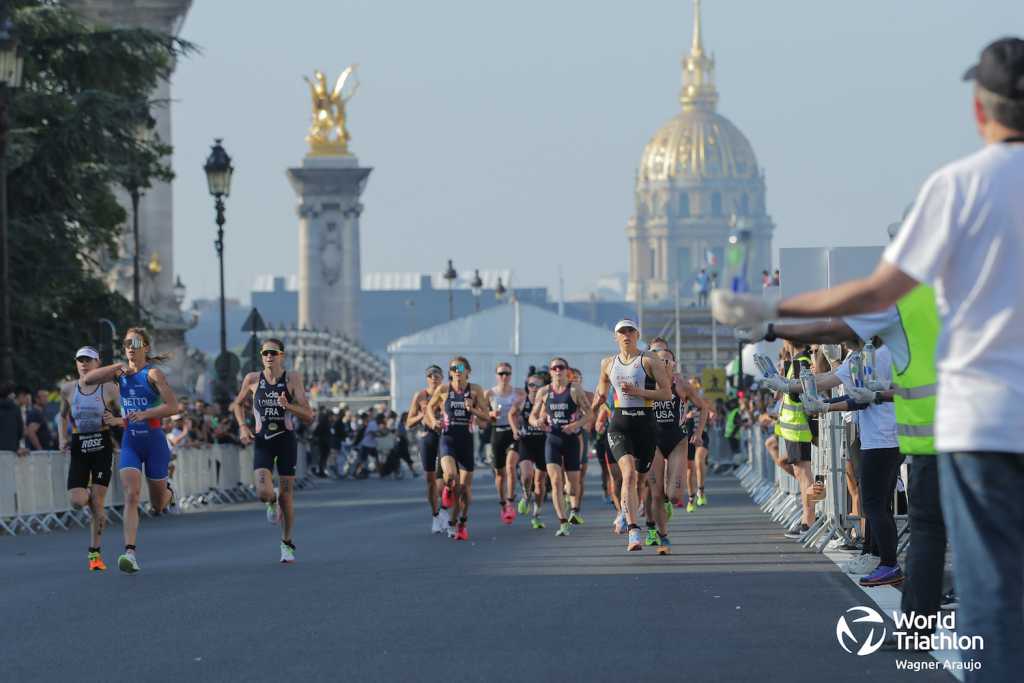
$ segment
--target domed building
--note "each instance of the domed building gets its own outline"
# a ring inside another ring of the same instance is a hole
[[[703,267],[710,273],[721,272],[727,239],[737,226],[751,230],[752,240],[749,268],[752,287],[758,287],[760,271],[771,268],[771,242],[774,226],[766,208],[764,177],[749,141],[735,125],[716,111],[718,93],[714,83],[714,58],[704,51],[701,32],[700,0],[695,0],[693,38],[690,53],[683,59],[682,90],[680,94],[681,111],[659,129],[645,147],[636,176],[635,213],[626,228],[630,248],[627,299],[634,301],[641,297],[648,302],[672,298],[676,285],[684,299],[692,297],[694,279]]]

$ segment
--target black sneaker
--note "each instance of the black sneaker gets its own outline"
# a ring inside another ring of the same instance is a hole
[[[951,589],[943,595],[940,602],[940,606],[945,609],[951,609],[959,605],[959,601],[954,589]]]
[[[809,526],[805,524],[800,524],[799,527],[790,530],[785,533],[785,537],[791,539],[799,539],[809,530]]]

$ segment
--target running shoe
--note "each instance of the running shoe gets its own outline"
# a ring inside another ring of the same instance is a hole
[[[99,552],[88,552],[88,567],[90,571],[105,571],[107,568]]]
[[[791,539],[799,539],[809,530],[809,526],[801,523],[800,525],[789,530],[784,534],[785,537]]]
[[[677,508],[681,509],[685,507],[685,505],[682,501],[681,499],[674,502],[674,507]]]
[[[691,499],[687,502],[686,506],[686,510],[689,514],[690,513],[694,512],[696,509],[693,499]]]
[[[460,523],[458,526],[456,535],[454,540],[461,541],[469,541],[469,536],[467,528],[465,524]]]
[[[448,509],[452,507],[453,501],[453,495],[450,487],[446,485],[443,487],[441,499],[441,505],[443,509]]]
[[[888,566],[880,565],[871,573],[862,577],[859,581],[859,585],[866,587],[872,587],[888,585],[898,585],[903,582],[904,576],[899,566]]]
[[[173,515],[181,514],[182,511],[178,504],[174,491],[169,480],[167,482],[167,488],[170,493],[170,500],[165,510],[166,514],[175,514]]]
[[[544,524],[539,517],[531,517],[531,525],[533,529],[540,530],[545,528]]]
[[[664,504],[665,512],[666,513],[667,521],[671,521],[674,511],[671,501],[666,500]]]
[[[659,545],[659,536],[657,530],[654,528],[648,528],[646,536],[644,540],[644,545],[649,546],[655,546]]]
[[[505,523],[509,525],[513,523],[517,515],[516,510],[512,503],[508,502],[506,505],[506,512]]]
[[[658,555],[667,555],[671,554],[671,542],[667,536],[660,536],[657,551]]]
[[[579,511],[572,511],[569,518],[569,522],[574,525],[582,525],[585,523],[583,518]]]
[[[616,534],[625,534],[628,530],[628,524],[626,519],[625,514],[620,512],[617,516],[613,524],[613,532]]]
[[[118,558],[118,566],[121,571],[129,574],[133,574],[140,571],[140,566],[135,556],[135,553],[131,551],[127,551]]]
[[[860,555],[840,566],[844,572],[852,574],[869,574],[875,570],[878,566],[880,561],[879,557],[869,553]]]
[[[280,545],[280,563],[293,563],[295,560],[294,550],[295,550],[294,546],[282,541]]]
[[[951,609],[959,605],[959,601],[954,589],[951,588],[949,591],[944,594],[939,605],[944,609]]]
[[[572,526],[569,522],[562,522],[559,527],[559,528],[555,533],[556,536],[566,536],[570,535],[571,530]]]
[[[446,534],[449,539],[456,539],[457,533],[456,528],[450,521],[446,528]]]
[[[445,522],[439,513],[432,516],[431,534],[439,534],[443,532],[445,527]]]
[[[524,495],[519,501],[517,508],[518,513],[521,515],[525,515],[528,511],[528,503],[527,499]]]
[[[638,528],[629,529],[628,536],[627,551],[633,552],[642,550],[643,547],[641,530]]]
[[[276,501],[274,502],[266,503],[266,516],[268,523],[275,525],[279,524],[281,515],[279,507]]]
[[[702,493],[698,493],[696,501],[697,502],[697,506],[701,507],[707,504],[707,500],[706,496]]]

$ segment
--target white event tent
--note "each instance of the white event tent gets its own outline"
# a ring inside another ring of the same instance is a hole
[[[400,338],[388,345],[390,365],[392,406],[400,413],[407,409],[415,392],[425,386],[425,369],[432,364],[442,366],[446,376],[449,360],[456,355],[466,356],[472,368],[471,381],[487,388],[495,383],[494,369],[499,361],[511,363],[513,384],[522,388],[530,365],[544,368],[553,355],[563,356],[584,374],[584,384],[590,390],[595,386],[602,358],[615,353],[616,347],[612,331],[588,323],[558,315],[542,308],[517,302],[510,302]]]

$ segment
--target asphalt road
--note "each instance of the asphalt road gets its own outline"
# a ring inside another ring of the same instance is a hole
[[[85,530],[0,539],[0,680],[13,682],[118,680],[161,681],[573,681],[648,680],[673,681],[796,681],[953,680],[948,674],[897,671],[892,652],[856,657],[838,647],[835,622],[850,607],[866,604],[866,597],[824,557],[800,548],[752,504],[732,477],[711,478],[708,487],[709,505],[693,514],[678,513],[670,525],[675,554],[625,553],[625,538],[610,533],[612,509],[601,502],[593,475],[583,511],[587,522],[567,538],[556,538],[549,508],[546,531],[533,531],[522,517],[510,528],[500,524],[491,476],[478,470],[468,544],[430,535],[422,478],[397,481],[326,482],[298,493],[297,563],[278,564],[278,529],[267,524],[260,505],[223,506],[203,513],[143,520],[138,547],[142,572],[130,577],[115,570],[122,539],[117,525],[105,534],[106,573],[87,573]]]

